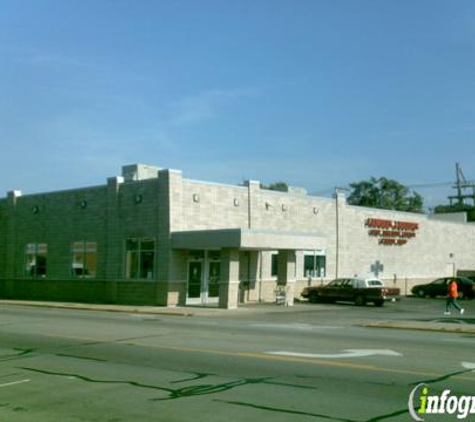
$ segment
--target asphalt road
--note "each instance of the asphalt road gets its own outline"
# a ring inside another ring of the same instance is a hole
[[[340,305],[317,305],[299,304],[292,308],[269,306],[250,307],[227,313],[198,312],[192,317],[69,310],[3,305],[0,311],[0,421],[210,421],[411,421],[407,404],[411,389],[424,382],[433,394],[449,389],[456,395],[475,395],[475,336],[471,334],[370,328],[366,325],[375,321],[449,321],[454,324],[471,324],[475,315],[475,301],[465,303],[466,313],[462,318],[455,314],[448,318],[443,316],[443,300],[408,299],[381,308]],[[458,420],[455,415],[425,415],[425,421]]]

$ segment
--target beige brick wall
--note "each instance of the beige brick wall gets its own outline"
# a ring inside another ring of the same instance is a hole
[[[313,282],[325,282],[337,276],[349,276],[372,277],[371,265],[378,261],[384,265],[384,269],[379,276],[388,284],[400,287],[403,292],[409,292],[412,285],[428,281],[447,274],[450,269],[475,269],[475,225],[430,220],[426,215],[373,209],[350,206],[340,197],[337,216],[337,200],[296,195],[259,189],[258,184],[252,184],[250,188],[217,185],[183,179],[182,213],[184,222],[180,227],[184,230],[194,230],[245,227],[260,229],[315,233],[326,238],[321,247],[325,252],[327,260],[327,274],[324,280],[313,280]],[[416,236],[401,246],[380,245],[377,238],[369,236],[365,223],[368,218],[376,218],[420,223]],[[308,282],[303,275],[303,252],[297,252],[297,274],[296,297]],[[262,277],[269,285],[273,282],[270,277],[270,252],[262,252]],[[249,291],[248,298],[258,298],[258,291]],[[232,204],[236,198],[240,206]]]
[[[424,215],[348,206],[340,196],[338,200],[262,190],[257,182],[244,186],[231,186],[184,179],[180,171],[161,170],[158,178],[124,183],[121,178],[110,178],[104,186],[6,198],[0,200],[0,278],[6,279],[4,291],[13,290],[11,279],[24,280],[24,246],[29,243],[48,243],[48,283],[43,284],[47,291],[54,292],[49,282],[67,280],[70,276],[71,242],[83,240],[98,242],[99,261],[97,283],[84,288],[89,295],[102,295],[112,301],[122,301],[129,297],[135,304],[151,296],[154,303],[185,303],[187,277],[187,251],[173,251],[170,247],[170,231],[237,228],[310,233],[323,237],[320,249],[325,251],[327,262],[327,277],[323,280],[311,280],[313,284],[327,281],[336,276],[371,276],[371,265],[378,261],[385,266],[380,276],[388,285],[397,285],[404,292],[409,292],[411,286],[459,270],[475,270],[475,225],[432,220]],[[154,238],[157,242],[156,267],[156,283],[146,281],[122,284],[124,273],[124,252],[125,238]],[[249,288],[242,293],[244,301],[274,300],[276,279],[271,276],[271,251],[262,251],[253,262],[254,274],[249,275],[246,252],[241,253],[240,279],[249,281]],[[369,218],[414,222],[420,224],[415,236],[402,246],[380,245],[377,238],[369,235],[365,222]],[[303,276],[303,253],[296,251],[296,297],[308,282]],[[66,296],[85,280],[76,280],[63,286]],[[40,279],[30,285],[41,288]],[[99,280],[113,281],[101,286]],[[15,286],[22,291],[28,284]]]
[[[180,226],[180,230],[201,230],[231,228],[246,228],[248,225],[248,189],[243,187],[237,187],[183,180],[183,185],[181,209],[183,220]]]
[[[475,268],[475,225],[437,221],[429,219],[426,215],[400,212],[378,210],[360,207],[345,206],[341,210],[341,249],[340,254],[341,262],[339,276],[350,276],[357,275],[363,277],[371,276],[371,266],[376,260],[385,265],[380,277],[391,282],[394,279],[427,279],[448,275],[448,268],[452,267],[454,271],[466,268]],[[369,235],[365,223],[367,218],[375,218],[419,223],[419,227],[414,238],[410,238],[405,245],[382,245],[378,243],[378,239]]]

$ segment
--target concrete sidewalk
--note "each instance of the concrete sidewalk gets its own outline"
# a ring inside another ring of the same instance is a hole
[[[257,303],[242,305],[235,309],[229,310],[210,306],[206,307],[200,306],[172,307],[123,305],[111,304],[96,304],[61,302],[14,300],[0,300],[0,305],[22,306],[96,311],[175,316],[189,317],[198,316],[214,317],[252,314],[259,315],[282,313],[290,314],[300,312],[308,307],[314,312],[325,312],[325,306],[311,305],[297,302],[293,307],[278,306],[273,303]],[[455,333],[475,334],[475,324],[465,323],[463,319],[459,318],[448,322],[411,320],[391,320],[373,321],[366,323],[362,323],[361,326],[371,328],[414,330]]]
[[[13,300],[0,300],[0,305],[7,305],[37,307],[80,310],[87,310],[109,312],[130,313],[164,315],[191,317],[194,316],[215,316],[226,315],[230,316],[238,314],[264,314],[270,312],[292,312],[292,310],[298,310],[298,306],[292,307],[278,306],[274,303],[261,303],[241,305],[236,309],[225,309],[210,305],[206,306],[191,305],[183,307],[170,307],[134,305],[108,304],[96,304],[65,302],[43,301]],[[314,305],[314,310],[318,310]]]
[[[26,306],[33,307],[54,308],[80,310],[87,310],[108,312],[131,313],[183,316],[187,317],[206,312],[225,311],[224,309],[212,308],[176,307],[143,306],[108,304],[97,304],[81,303],[63,302],[41,301],[13,300],[0,300],[0,305]]]

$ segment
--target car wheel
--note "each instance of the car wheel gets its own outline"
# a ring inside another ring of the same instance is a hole
[[[308,297],[309,302],[314,303],[316,303],[320,301],[320,299],[317,293],[315,292],[313,292],[309,294],[309,299]]]
[[[425,298],[426,294],[425,294],[424,290],[421,289],[420,291],[419,289],[417,293],[418,297],[423,298]]]
[[[384,300],[376,300],[375,302],[374,300],[374,305],[378,307],[379,307],[383,306],[384,302]]]
[[[364,297],[365,296],[359,295],[355,297],[355,305],[358,306],[362,306],[366,304],[366,301]]]

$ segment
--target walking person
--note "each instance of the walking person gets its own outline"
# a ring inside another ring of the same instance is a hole
[[[457,283],[455,279],[450,279],[448,285],[448,294],[446,304],[446,308],[444,313],[445,315],[449,315],[451,314],[450,309],[452,306],[457,309],[459,310],[460,314],[464,314],[464,309],[460,306],[457,300],[458,296],[458,288]]]

